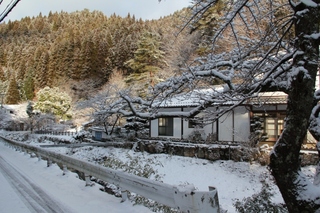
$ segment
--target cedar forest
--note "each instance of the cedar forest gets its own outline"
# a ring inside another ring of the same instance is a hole
[[[71,13],[62,12],[56,13],[50,12],[46,17],[40,13],[37,17],[26,17],[20,20],[0,24],[0,93],[5,95],[4,104],[15,104],[29,100],[34,100],[37,92],[44,87],[58,87],[62,90],[67,92],[74,102],[87,99],[101,89],[103,85],[107,84],[112,73],[121,73],[127,86],[138,85],[144,82],[142,92],[151,82],[156,83],[167,77],[171,74],[178,71],[182,64],[187,62],[197,50],[200,36],[186,32],[179,32],[183,23],[183,18],[188,13],[186,8],[169,16],[154,20],[146,20],[138,19],[129,14],[124,18],[114,14],[109,17],[98,11],[84,10]],[[153,47],[147,51],[143,51],[146,46]],[[138,58],[139,64],[133,61],[134,57]],[[146,70],[154,72],[150,77]]]

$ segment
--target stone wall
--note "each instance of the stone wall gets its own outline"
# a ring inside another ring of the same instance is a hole
[[[152,154],[167,153],[165,154],[173,155],[189,157],[194,157],[213,161],[218,160],[232,160],[237,162],[242,161],[256,161],[260,162],[261,158],[263,166],[268,164],[268,160],[264,161],[261,157],[261,154],[258,149],[253,149],[245,147],[238,145],[225,145],[209,144],[211,145],[199,144],[181,143],[173,142],[169,142],[149,141],[145,140],[137,142],[135,150],[145,152]],[[307,152],[305,153],[301,153],[300,157],[302,166],[309,165],[317,165],[319,158],[317,153],[313,152]],[[267,154],[265,158],[269,158],[269,154]]]
[[[183,156],[188,157],[196,157],[202,159],[213,160],[211,161],[220,160],[246,161],[250,161],[252,157],[255,153],[248,149],[238,145],[213,145],[193,144],[183,143],[151,141],[139,141],[136,150],[139,151],[144,151],[152,154],[165,153],[171,155]]]
[[[137,142],[114,142],[96,143],[89,139],[84,139],[81,141],[86,143],[86,147],[90,144],[97,146],[112,146],[119,148],[133,149],[137,151],[146,152],[153,154],[159,154],[163,153],[165,154],[189,157],[194,157],[213,161],[220,160],[232,160],[237,162],[242,161],[257,161],[264,165],[268,165],[269,161],[269,153],[259,152],[258,149],[252,149],[235,144],[227,143],[222,145],[214,144],[200,144],[181,142],[164,141],[154,140],[140,140]],[[76,140],[71,141],[66,138],[44,135],[33,138],[29,133],[7,132],[4,136],[11,139],[22,142],[36,139],[38,143],[42,143],[47,140],[54,142],[54,144],[72,144],[77,143],[80,147],[82,144],[80,141]],[[319,158],[317,152],[311,151],[301,153],[300,157],[302,166],[309,165],[317,165]]]

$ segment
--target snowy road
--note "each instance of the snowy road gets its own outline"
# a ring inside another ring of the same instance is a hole
[[[16,193],[17,197],[20,198],[24,205],[17,200],[23,209],[29,212],[39,212],[58,213],[71,212],[64,209],[57,201],[52,198],[38,186],[32,182],[26,177],[13,167],[0,156],[0,165],[1,179],[2,183],[7,183],[13,188]],[[1,211],[6,212],[13,211],[9,209],[13,206],[8,206],[4,209],[2,205]],[[5,196],[10,199],[12,197]],[[10,203],[9,201],[5,203]]]
[[[125,213],[129,212],[136,213],[148,213],[152,212],[151,210],[139,205],[133,206],[131,202],[120,203],[121,199],[100,191],[97,184],[92,187],[85,187],[85,182],[78,179],[76,174],[69,172],[63,176],[61,171],[57,164],[47,168],[46,161],[40,161],[36,158],[32,158],[28,155],[13,150],[4,145],[0,138],[0,213],[9,213],[13,212],[18,213],[52,213],[56,212],[63,213],[96,213],[100,212],[121,213]]]

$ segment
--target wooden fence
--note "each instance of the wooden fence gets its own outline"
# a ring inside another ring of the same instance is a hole
[[[37,134],[41,134],[54,135],[59,135],[72,136],[76,134],[76,132],[62,131],[54,131],[42,130],[38,130],[33,133]]]

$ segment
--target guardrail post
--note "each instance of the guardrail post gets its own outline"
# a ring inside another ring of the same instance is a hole
[[[64,164],[62,165],[63,175],[67,175],[66,174],[68,170],[66,165]]]
[[[218,196],[218,191],[216,187],[210,186],[209,187],[209,193],[211,193],[213,199],[212,204],[213,207],[217,207],[217,212],[220,212],[220,206]]]
[[[50,167],[52,164],[52,160],[48,159],[47,160],[47,167]]]
[[[37,157],[35,153],[34,152],[30,152],[30,158],[34,158]]]
[[[128,191],[127,190],[123,190],[122,192],[121,190],[121,195],[122,199],[121,202],[125,202],[128,198]]]
[[[85,177],[86,185],[84,186],[92,186],[95,185],[91,182],[90,178],[90,175],[86,174],[85,173]]]
[[[183,187],[174,187],[175,190],[174,199],[176,206],[177,209],[182,212],[193,213],[201,212],[202,213],[219,213],[219,203],[218,198],[217,191],[215,187],[209,187],[209,192],[196,191],[195,188],[190,188],[190,186],[189,186],[185,188]]]

